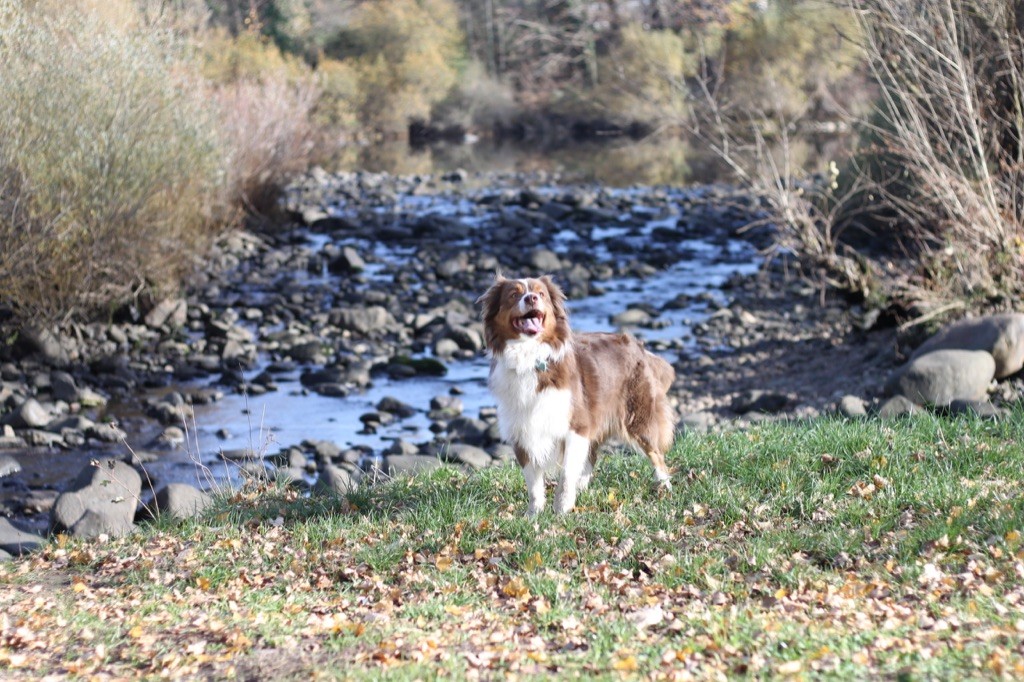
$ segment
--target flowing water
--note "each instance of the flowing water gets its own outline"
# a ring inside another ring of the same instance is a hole
[[[427,414],[432,397],[458,392],[466,415],[474,416],[494,403],[486,387],[488,360],[484,355],[471,360],[448,360],[446,376],[395,380],[376,375],[371,388],[344,398],[326,397],[305,390],[299,381],[299,371],[274,377],[280,390],[256,396],[230,394],[210,406],[197,408],[195,431],[205,461],[212,461],[219,450],[252,449],[269,452],[307,440],[326,440],[344,446],[366,446],[378,451],[398,437],[413,442],[432,440]],[[688,257],[645,277],[618,277],[600,282],[603,293],[568,302],[573,329],[584,331],[614,331],[610,316],[635,305],[660,310],[684,293],[692,299],[686,305],[665,309],[657,318],[656,328],[630,330],[669,359],[693,347],[692,327],[709,315],[709,298],[724,299],[719,287],[732,275],[753,273],[759,265],[756,251],[747,241],[722,237],[687,239],[676,247]],[[651,209],[647,214],[641,205],[633,212],[644,217],[642,227],[599,227],[592,230],[587,248],[604,262],[630,257],[629,249],[647,249],[654,229],[675,225],[679,218],[678,210]],[[411,250],[396,249],[377,242],[350,238],[334,243],[353,246],[374,259],[363,273],[366,287],[393,287],[393,277],[411,257]],[[463,198],[439,196],[403,196],[399,206],[386,209],[421,215],[460,216],[464,223],[475,224],[475,205]],[[380,428],[374,433],[366,433],[358,417],[373,410],[380,400],[391,395],[419,410],[415,415]],[[581,239],[575,231],[563,230],[553,236],[554,251]],[[305,233],[310,249],[317,252],[332,240],[323,234]],[[333,274],[306,275],[311,283],[330,283]],[[262,358],[260,366],[246,373],[250,379],[263,371],[270,358]]]

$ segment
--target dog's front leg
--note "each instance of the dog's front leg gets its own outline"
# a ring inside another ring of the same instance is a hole
[[[529,505],[527,513],[528,517],[536,517],[543,511],[545,504],[545,493],[544,472],[537,467],[532,461],[528,461],[522,468],[529,499]]]
[[[590,448],[590,443],[588,439],[571,431],[565,442],[560,480],[556,491],[555,504],[555,511],[560,514],[568,513],[572,510],[575,504],[578,491],[585,474],[589,460]]]

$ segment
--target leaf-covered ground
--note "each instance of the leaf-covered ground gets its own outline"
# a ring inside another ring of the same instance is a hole
[[[671,457],[677,487],[669,495],[657,495],[646,459],[629,455],[609,456],[573,515],[525,520],[525,491],[518,471],[508,466],[468,476],[450,468],[362,491],[345,500],[311,499],[277,489],[237,492],[201,521],[158,524],[127,538],[89,543],[59,539],[32,557],[0,565],[0,676],[7,678],[58,676],[284,679],[331,678],[489,678],[551,674],[605,678],[707,679],[742,676],[950,678],[1024,675],[1024,411],[999,422],[922,417],[891,423],[826,420],[681,439]]]

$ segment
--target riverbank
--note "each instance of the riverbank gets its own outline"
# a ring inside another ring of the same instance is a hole
[[[768,243],[770,227],[744,228],[763,219],[755,202],[727,186],[610,189],[594,185],[563,185],[556,175],[450,175],[442,177],[315,172],[291,188],[285,202],[293,225],[270,234],[233,233],[220,241],[186,298],[149,302],[119,312],[112,323],[77,326],[59,336],[40,330],[3,349],[4,461],[11,463],[0,488],[3,511],[45,527],[51,505],[68,478],[99,455],[123,458],[145,467],[150,488],[177,481],[204,485],[256,475],[347,491],[364,477],[430,468],[446,460],[471,470],[507,461],[510,453],[498,440],[486,375],[482,330],[474,302],[499,268],[509,274],[553,274],[570,296],[573,325],[582,330],[630,329],[676,366],[679,378],[671,393],[684,431],[759,420],[810,417],[830,411],[846,393],[871,402],[895,361],[893,331],[858,331],[856,311],[776,269],[762,269],[756,249]]]

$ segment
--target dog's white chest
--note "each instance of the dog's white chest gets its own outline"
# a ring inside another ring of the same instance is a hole
[[[558,448],[569,433],[572,407],[572,392],[566,389],[547,388],[538,392],[538,365],[548,361],[553,357],[552,349],[546,344],[509,344],[504,353],[497,356],[489,378],[489,385],[497,401],[499,426],[503,439],[526,450],[538,468],[546,469],[557,461]]]

